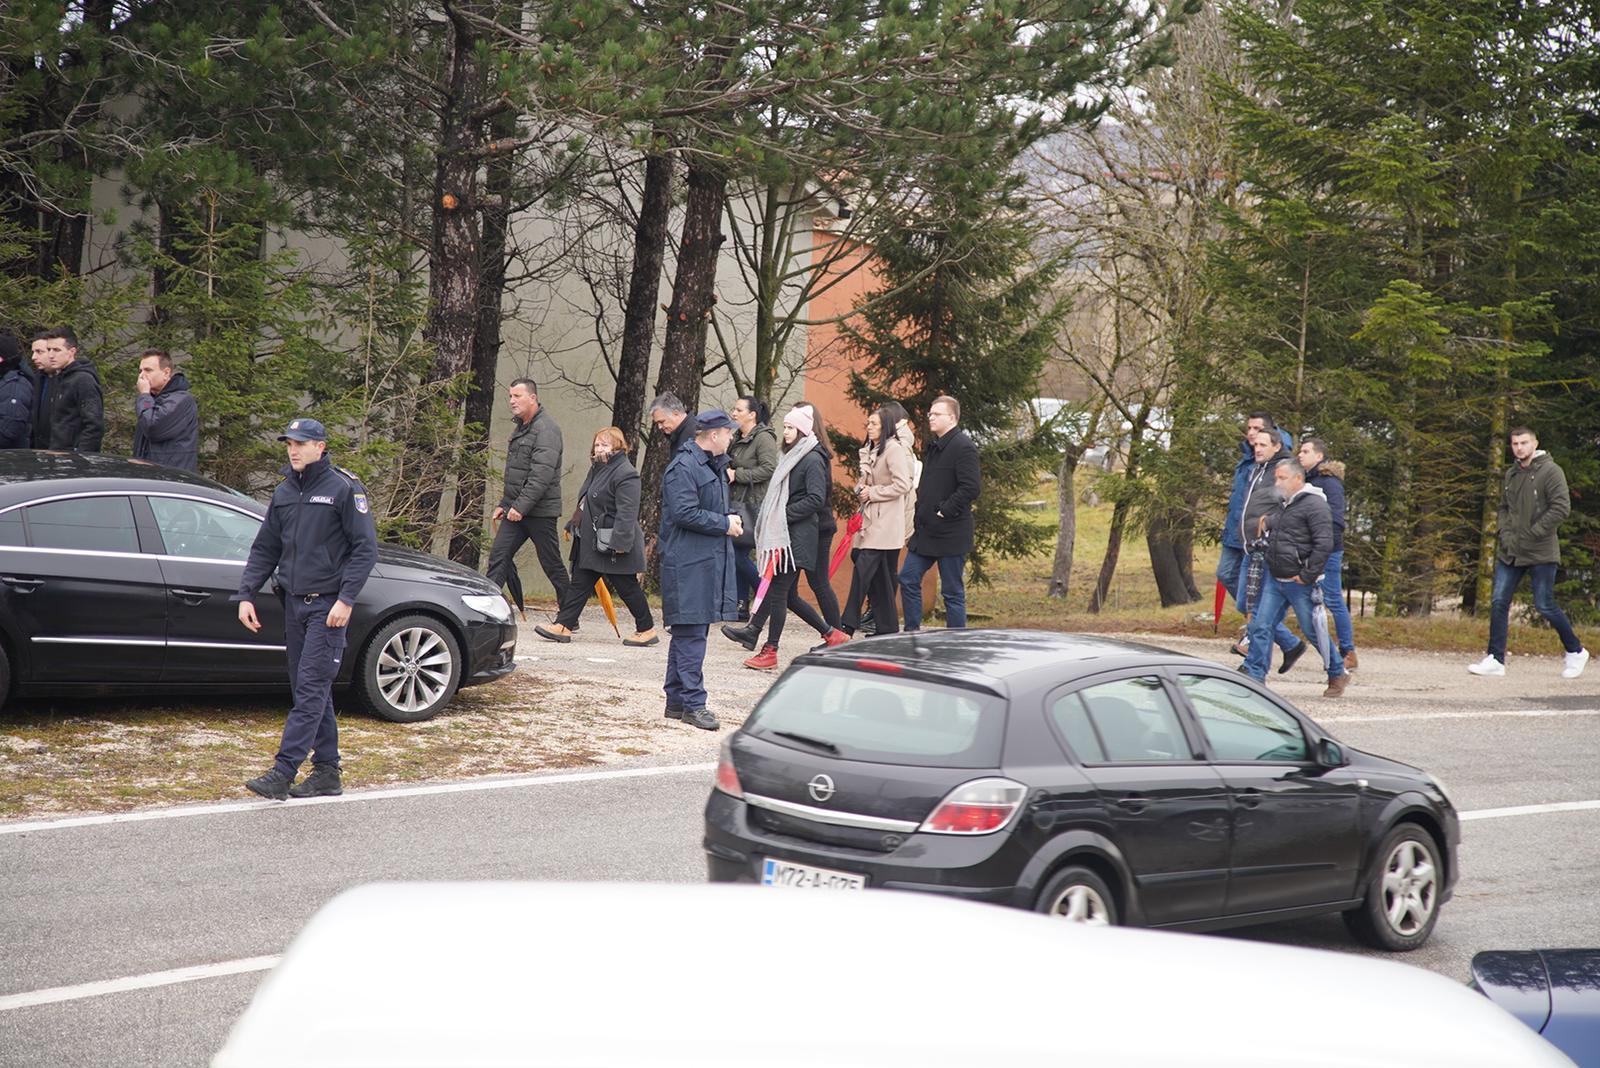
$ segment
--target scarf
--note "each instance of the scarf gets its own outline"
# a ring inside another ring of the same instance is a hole
[[[794,569],[794,558],[791,546],[786,513],[789,494],[789,476],[803,457],[816,447],[816,437],[804,434],[782,457],[770,481],[756,521],[756,559],[758,574],[766,576],[770,565],[773,574]]]

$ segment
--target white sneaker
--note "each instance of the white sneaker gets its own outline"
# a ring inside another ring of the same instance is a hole
[[[1475,675],[1486,676],[1502,677],[1507,673],[1503,662],[1497,659],[1492,655],[1487,655],[1480,661],[1468,666],[1467,670]]]
[[[1583,673],[1584,669],[1590,658],[1589,652],[1585,649],[1580,649],[1577,653],[1565,653],[1565,665],[1561,676],[1566,679],[1576,679]]]

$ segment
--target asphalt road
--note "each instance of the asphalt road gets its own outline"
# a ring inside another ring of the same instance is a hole
[[[352,794],[336,803],[240,804],[164,818],[23,830],[0,826],[0,1066],[205,1065],[265,974],[258,970],[136,990],[128,980],[166,970],[238,961],[280,953],[314,910],[345,887],[385,879],[521,879],[694,881],[702,878],[698,816],[710,778],[703,769],[665,768],[626,778],[607,772],[453,792]],[[1348,744],[1421,765],[1441,776],[1459,809],[1488,815],[1464,821],[1463,879],[1428,945],[1405,961],[1460,979],[1473,952],[1492,947],[1600,945],[1600,808],[1493,815],[1495,809],[1600,799],[1600,669],[1564,686],[1528,671],[1521,680],[1472,680],[1449,658],[1391,653],[1368,661],[1356,701],[1317,703],[1310,675],[1284,688]],[[1227,935],[1356,952],[1334,917]],[[33,992],[114,980],[109,993],[76,992],[69,1001],[21,1005]],[[284,1058],[292,1064],[297,1036],[285,1035]]]

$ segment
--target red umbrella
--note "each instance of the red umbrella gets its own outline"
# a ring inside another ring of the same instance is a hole
[[[1213,617],[1213,632],[1215,636],[1218,632],[1225,594],[1225,586],[1220,578],[1216,581]]]
[[[863,516],[858,512],[851,517],[847,522],[844,536],[835,548],[830,562],[829,575],[830,579],[835,575],[849,551],[853,538],[860,530],[863,524]]]

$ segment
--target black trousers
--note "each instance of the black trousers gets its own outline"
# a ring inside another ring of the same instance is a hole
[[[562,600],[555,623],[570,629],[579,617],[594,591],[596,582],[603,577],[616,592],[633,616],[636,632],[648,631],[655,626],[649,603],[636,575],[601,573],[575,566],[572,572],[568,595]]]
[[[842,626],[853,633],[860,625],[863,598],[870,601],[871,613],[876,625],[876,634],[898,633],[899,627],[896,597],[899,550],[862,549],[855,552],[855,574],[842,618]]]
[[[841,614],[839,602],[829,580],[829,568],[836,531],[819,532],[815,567],[806,570],[805,575],[821,613],[830,630],[841,625]]]
[[[559,604],[564,604],[568,596],[569,578],[560,553],[555,516],[541,517],[525,516],[519,521],[502,520],[492,543],[486,575],[497,588],[505,584],[514,567],[514,555],[526,541],[532,541],[542,569],[555,590]]]

